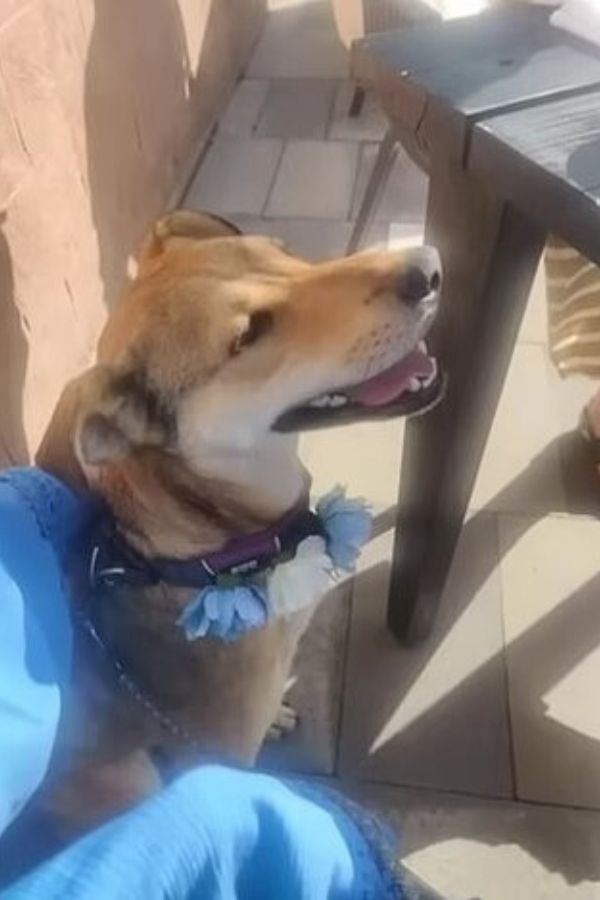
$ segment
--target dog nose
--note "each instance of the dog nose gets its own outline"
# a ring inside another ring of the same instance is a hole
[[[441,262],[438,251],[431,247],[420,247],[413,250],[406,262],[404,270],[398,278],[396,284],[396,292],[399,300],[409,305],[416,305],[432,293],[439,291],[442,282],[441,269]]]

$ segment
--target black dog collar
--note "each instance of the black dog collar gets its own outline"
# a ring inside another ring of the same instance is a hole
[[[299,544],[310,536],[325,536],[321,519],[307,507],[290,511],[274,526],[263,531],[234,538],[222,550],[202,556],[181,559],[162,557],[146,558],[130,545],[119,532],[111,518],[104,517],[93,537],[89,559],[89,577],[92,590],[122,586],[142,587],[165,583],[180,587],[202,588],[234,578],[262,571],[285,559],[293,557]]]

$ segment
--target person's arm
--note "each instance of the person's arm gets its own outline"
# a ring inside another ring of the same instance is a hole
[[[132,811],[83,838],[0,895],[1,900],[199,900],[399,900],[406,896],[391,868],[332,797],[317,788],[288,784],[269,776],[208,765],[188,773]]]
[[[68,545],[86,520],[89,512],[88,501],[78,497],[60,482],[35,468],[0,472],[0,835],[40,785],[46,773],[55,740],[61,708],[61,698],[69,679],[72,635],[61,562]]]

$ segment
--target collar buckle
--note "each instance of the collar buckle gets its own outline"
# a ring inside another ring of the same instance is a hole
[[[89,575],[89,582],[93,591],[103,588],[114,588],[121,585],[138,586],[146,586],[152,582],[149,573],[128,563],[123,565],[103,564],[102,543],[95,543],[90,554]]]

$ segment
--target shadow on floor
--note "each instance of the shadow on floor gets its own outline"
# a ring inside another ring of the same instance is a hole
[[[600,644],[600,572],[584,584],[510,645],[512,665],[525,667],[528,660],[536,659],[535,674],[526,685],[519,702],[536,717],[544,717],[547,709],[543,697]],[[474,515],[464,526],[463,537],[467,546],[477,547],[477,537],[490,521],[490,509],[507,508],[509,498],[517,499],[523,491],[529,497],[536,479],[546,483],[557,451],[561,454],[567,484],[565,509],[541,511],[534,516],[514,517],[523,527],[511,530],[512,544],[501,547],[504,554],[546,513],[597,513],[600,509],[600,484],[590,462],[589,451],[578,434],[566,434],[556,439],[483,510]],[[477,707],[477,697],[490,697],[485,685],[498,680],[498,666],[504,666],[503,652],[491,658],[386,742],[371,751],[371,757],[389,769],[402,753],[418,759],[434,752],[439,759],[439,747],[444,745],[453,723],[469,721],[466,711]],[[571,883],[600,880],[600,858],[594,857],[584,842],[577,853],[559,828],[537,833],[510,823],[482,831],[478,819],[474,817],[472,830],[465,832],[465,817],[456,817],[456,829],[449,815],[447,833],[438,839],[464,838],[491,844],[518,843],[551,871],[559,871]],[[380,734],[498,563],[498,556],[474,552],[462,570],[459,600],[437,625],[428,643],[413,653],[414,664],[399,666],[398,684],[386,684],[384,695],[379,697],[370,727],[371,737]],[[566,765],[575,765],[589,771],[598,765],[599,742],[546,717],[548,741],[552,743],[554,755],[563,756]],[[389,564],[380,564],[357,576],[357,582],[364,578],[369,595],[389,579]],[[355,656],[373,659],[372,633],[356,636]],[[376,522],[376,534],[394,526],[394,509],[380,515]],[[422,848],[411,846],[403,848],[409,853]],[[385,635],[386,646],[392,638]]]

